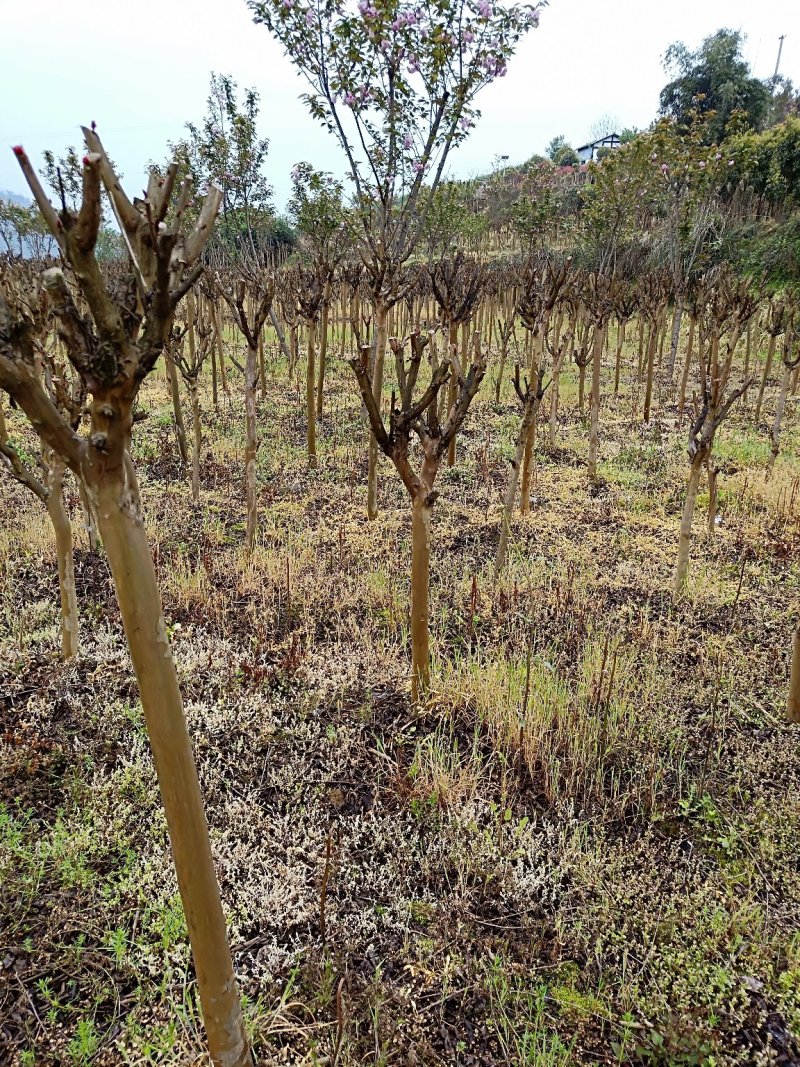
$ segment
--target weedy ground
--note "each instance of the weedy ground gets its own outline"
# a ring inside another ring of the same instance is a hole
[[[435,510],[431,593],[435,686],[429,703],[414,708],[407,695],[410,510],[395,470],[383,463],[380,518],[365,521],[365,432],[348,367],[332,366],[320,436],[320,467],[309,472],[304,453],[303,385],[270,355],[266,395],[259,397],[260,535],[253,558],[243,556],[243,406],[237,383],[216,412],[205,392],[201,508],[193,508],[176,449],[163,375],[147,382],[134,447],[167,617],[197,757],[248,1024],[261,1064],[355,1065],[800,1064],[800,733],[782,720],[792,625],[798,609],[800,425],[795,399],[787,411],[782,454],[767,482],[768,436],[744,407],[719,431],[720,522],[709,541],[701,497],[687,596],[674,608],[669,593],[687,470],[684,426],[670,402],[643,428],[640,387],[627,380],[619,398],[606,397],[602,414],[602,482],[590,487],[586,477],[587,428],[570,375],[564,379],[557,450],[539,438],[532,512],[514,521],[511,557],[497,589],[490,580],[501,503],[518,415],[509,389],[496,410],[488,387],[471,412]],[[75,663],[59,662],[55,562],[46,516],[36,500],[4,481],[0,541],[0,1061],[19,1066],[202,1063],[202,1029],[182,913],[137,694],[105,560],[89,553],[80,529],[76,557],[84,645]],[[18,442],[27,440],[15,412],[10,415]],[[77,493],[69,501],[80,527]]]

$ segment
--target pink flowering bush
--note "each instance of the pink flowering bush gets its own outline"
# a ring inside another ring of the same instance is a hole
[[[346,155],[358,198],[387,204],[418,191],[423,181],[436,186],[449,150],[467,136],[478,114],[473,103],[481,88],[507,72],[508,61],[523,34],[538,24],[542,4],[505,4],[488,0],[349,0],[317,0],[309,5],[292,0],[247,0],[256,21],[270,28],[310,86],[305,99],[312,113],[338,139]]]

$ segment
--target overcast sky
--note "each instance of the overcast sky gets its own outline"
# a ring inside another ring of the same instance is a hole
[[[307,159],[319,168],[343,172],[338,149],[329,136],[311,120],[298,97],[304,86],[265,27],[253,25],[244,0],[104,0],[0,0],[0,189],[28,192],[9,147],[21,142],[37,163],[46,147],[58,152],[80,141],[79,125],[95,120],[108,152],[117,162],[132,194],[143,184],[148,160],[164,158],[167,140],[179,138],[186,120],[198,121],[204,116],[210,70],[231,75],[242,86],[254,86],[261,93],[261,132],[271,140],[268,171],[281,210],[289,191],[289,172],[294,163]],[[654,117],[665,76],[660,60],[669,43],[681,39],[691,48],[720,27],[739,29],[747,36],[745,55],[757,77],[770,77],[774,71],[780,34],[786,34],[780,72],[800,84],[800,3],[790,0],[551,0],[538,29],[530,33],[510,63],[508,75],[485,90],[478,101],[484,115],[470,138],[452,157],[451,171],[461,177],[487,171],[496,155],[507,155],[515,163],[543,150],[552,137],[562,133],[574,146],[586,140],[592,125],[606,113],[618,118],[620,126],[645,127]]]

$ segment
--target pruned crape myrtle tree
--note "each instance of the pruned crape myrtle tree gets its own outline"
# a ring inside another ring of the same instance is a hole
[[[484,86],[506,73],[508,59],[526,29],[538,25],[540,5],[503,5],[487,0],[444,0],[420,5],[412,0],[319,0],[310,7],[293,0],[247,0],[257,22],[267,25],[311,87],[305,98],[311,112],[340,143],[354,188],[356,245],[366,271],[374,312],[374,350],[370,375],[377,410],[381,408],[389,310],[403,299],[411,280],[401,273],[424,234],[426,219],[451,149],[466,137],[476,118],[475,97]],[[376,518],[378,443],[373,433],[370,438],[367,513]]]
[[[259,341],[271,310],[275,289],[275,275],[260,264],[258,256],[245,254],[231,271],[216,274],[217,289],[229,306],[233,319],[245,339],[246,353],[244,366],[231,354],[231,360],[243,376],[245,399],[245,456],[246,528],[245,547],[248,554],[252,553],[255,546],[258,523],[256,469],[258,442],[256,411],[256,394],[258,386],[258,363]]]
[[[590,397],[590,422],[588,464],[588,476],[593,481],[597,480],[597,464],[599,445],[599,425],[602,355],[608,323],[613,307],[613,285],[610,279],[599,273],[589,275],[586,295],[587,309],[593,327],[592,346],[592,385]]]
[[[202,444],[202,427],[199,388],[202,369],[211,351],[214,338],[210,325],[204,322],[199,315],[198,303],[191,289],[185,300],[186,328],[178,340],[168,348],[168,358],[174,363],[189,393],[192,422],[192,466],[191,485],[193,503],[200,504],[200,452]]]
[[[299,272],[296,293],[297,308],[307,327],[306,402],[307,430],[307,460],[310,468],[316,468],[318,464],[316,448],[316,427],[317,407],[315,398],[316,378],[316,358],[318,335],[320,331],[320,313],[324,303],[326,290],[330,291],[330,279],[326,270],[318,265],[313,269],[304,269]],[[324,325],[322,330],[323,336],[327,331]]]
[[[520,369],[517,363],[513,382],[515,391],[522,409],[522,416],[516,440],[502,516],[500,534],[493,573],[493,583],[496,584],[505,561],[523,454],[530,429],[535,419],[547,387],[544,382],[545,370],[542,364],[538,369],[536,381],[531,385],[525,378],[523,387],[520,383]]]
[[[203,271],[199,261],[219,208],[220,190],[209,189],[191,232],[182,231],[183,214],[192,192],[187,181],[173,198],[177,166],[169,167],[162,179],[152,173],[145,197],[131,202],[123,191],[94,130],[84,132],[89,154],[84,158],[82,198],[79,211],[53,209],[23,148],[14,149],[39,209],[58,242],[65,267],[46,270],[43,279],[62,344],[90,399],[88,436],[80,435],[55,404],[35,372],[27,322],[15,314],[0,291],[0,386],[12,396],[45,444],[85,483],[105,547],[137,680],[164,808],[194,960],[210,1055],[215,1067],[244,1067],[251,1063],[197,774],[153,563],[145,531],[137,479],[129,451],[134,404],[143,381],[162,354],[178,305]],[[109,289],[93,253],[100,223],[101,183],[113,202],[130,256],[130,272]],[[89,309],[86,315],[78,308],[78,298]]]
[[[569,260],[562,264],[546,262],[540,266],[534,260],[530,260],[524,270],[523,283],[517,304],[517,313],[530,335],[531,347],[529,370],[531,382],[538,381],[544,356],[545,342],[549,329],[551,316],[569,276],[571,265]],[[530,495],[536,427],[537,406],[528,428],[523,453],[520,511],[524,514],[530,510]]]
[[[411,685],[413,699],[418,700],[426,693],[430,684],[429,628],[429,576],[432,508],[438,496],[434,488],[435,479],[450,444],[462,424],[485,373],[485,363],[476,336],[470,368],[466,371],[454,346],[448,357],[433,370],[430,381],[418,399],[414,398],[424,350],[430,339],[417,331],[402,340],[391,338],[399,391],[392,398],[388,431],[377,403],[370,378],[369,346],[362,348],[361,357],[351,360],[373,432],[381,450],[392,460],[411,498],[412,514],[412,557],[410,595],[412,658]],[[456,396],[442,424],[438,411],[438,394],[452,376],[457,380]],[[422,447],[422,462],[417,472],[413,469],[411,451],[412,432]],[[405,349],[410,343],[411,357],[406,360]]]
[[[9,436],[4,415],[0,412],[0,466],[35,495],[44,505],[53,526],[57,560],[61,613],[60,627],[62,658],[69,659],[78,654],[80,627],[75,581],[72,525],[64,499],[64,485],[67,466],[63,457],[44,442],[34,462],[30,462],[24,451],[14,445]],[[71,374],[54,356],[48,337],[47,298],[41,287],[28,275],[17,276],[16,285],[9,271],[0,275],[6,303],[0,303],[0,337],[16,323],[23,331],[27,362],[52,403],[73,431],[77,430],[86,396],[85,387],[80,377]]]
[[[344,190],[342,184],[329,174],[315,170],[309,163],[299,163],[291,170],[293,187],[289,210],[301,235],[301,247],[309,255],[316,275],[322,285],[318,354],[319,361],[315,411],[317,418],[322,416],[328,345],[329,322],[333,282],[336,269],[348,249],[347,232],[347,216],[344,204]],[[312,400],[314,386],[312,377]]]
[[[736,348],[748,321],[756,309],[757,301],[745,282],[735,282],[726,274],[707,279],[700,318],[700,396],[695,398],[695,411],[689,434],[688,454],[690,466],[684,509],[681,521],[672,599],[677,599],[683,591],[688,570],[692,524],[702,470],[710,464],[717,430],[747,386],[747,381],[734,388],[729,388]]]

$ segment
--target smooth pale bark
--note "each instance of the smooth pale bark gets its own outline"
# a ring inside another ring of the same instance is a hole
[[[72,527],[63,499],[65,464],[58,456],[50,452],[47,482],[48,495],[46,505],[54,530],[56,547],[61,610],[61,655],[66,660],[74,657],[78,652],[80,636],[80,627],[75,582]]]
[[[412,700],[418,700],[430,689],[429,610],[429,591],[431,508],[427,503],[428,493],[423,489],[412,498],[412,558],[410,592],[410,621],[412,652]]]
[[[263,335],[264,331],[263,326],[259,332],[258,341],[258,354],[259,376],[260,389],[263,397],[266,393],[266,370],[264,352],[264,340]]]
[[[665,368],[664,381],[671,386],[673,381],[675,364],[679,345],[681,327],[684,308],[684,296],[681,294],[676,304],[673,315],[671,334],[669,355],[667,364]]]
[[[166,358],[168,372],[178,446],[182,464],[185,468],[188,462],[188,450],[185,425],[180,394],[177,370],[171,358]]]
[[[680,385],[679,406],[679,418],[682,418],[685,407],[687,384],[693,353],[696,324],[696,318],[692,315],[690,315],[689,329],[686,353],[682,373]]]
[[[793,636],[791,669],[787,702],[787,716],[788,720],[795,723],[800,722],[800,620],[795,627]]]
[[[597,461],[599,445],[599,421],[600,399],[602,353],[605,328],[601,325],[595,325],[593,342],[592,377],[592,387],[590,399],[590,421],[588,467],[589,478],[595,482],[597,475]]]
[[[316,414],[317,410],[315,392],[316,369],[315,365],[316,343],[315,345],[316,325],[313,321],[308,323],[307,351],[306,386],[307,442],[307,460],[310,468],[316,468],[317,464],[316,445]]]
[[[641,383],[642,379],[644,362],[644,342],[645,320],[644,316],[640,314],[638,325],[637,367],[637,382]]]
[[[578,407],[581,414],[585,414],[585,376],[587,363],[582,360],[578,363],[579,371],[578,396]]]
[[[707,457],[707,452],[699,450],[692,459],[686,494],[685,504],[680,527],[678,549],[673,589],[673,600],[677,600],[681,594],[686,580],[691,543],[692,524],[698,493],[702,469]]]
[[[176,672],[169,643],[151,554],[146,538],[132,466],[128,463],[129,475],[125,478],[104,478],[90,490],[107,555],[140,692],[141,701],[168,826],[171,847],[192,950],[211,1059],[216,1067],[251,1067],[252,1062],[245,1031],[203,805]]]
[[[784,363],[784,369],[771,434],[771,448],[767,471],[771,473],[780,450],[780,430],[791,379],[792,367]]]
[[[718,471],[710,456],[707,464],[708,486],[709,499],[708,503],[707,526],[707,535],[709,540],[713,540],[716,533],[716,523],[718,490]]]
[[[323,411],[324,389],[327,357],[329,325],[330,295],[331,284],[328,280],[325,285],[322,309],[320,333],[318,381],[316,403],[316,417],[321,418]]]
[[[385,359],[387,343],[387,330],[388,308],[383,302],[377,302],[375,309],[376,328],[375,337],[375,356],[373,374],[373,393],[379,412],[381,405]],[[370,431],[369,444],[368,471],[367,512],[369,520],[376,520],[378,512],[378,457],[379,449],[374,434]]]
[[[246,427],[245,454],[246,506],[247,511],[246,530],[246,550],[248,554],[252,553],[255,545],[257,530],[256,455],[257,457],[256,391],[258,382],[257,349],[248,345],[245,369],[245,405]]]
[[[192,478],[191,482],[193,503],[199,504],[200,496],[200,454],[202,442],[202,432],[198,384],[197,379],[191,379],[188,384],[189,389],[193,428],[192,469]]]
[[[644,406],[644,421],[649,422],[651,410],[655,361],[655,357],[658,343],[659,325],[657,320],[652,320],[650,324],[650,329],[648,338],[646,358],[646,386]]]
[[[771,369],[775,351],[777,338],[776,334],[770,334],[769,338],[767,355],[757,397],[755,408],[755,423],[758,425],[760,418],[765,388]]]
[[[619,388],[621,367],[621,355],[625,341],[626,327],[626,323],[624,320],[619,324],[618,331],[615,361],[614,395],[617,396],[619,392]]]
[[[223,339],[218,309],[215,301],[211,302],[212,317],[215,334],[215,341],[218,358],[220,381],[223,389],[227,394],[228,388],[226,370],[225,365]]]
[[[446,406],[444,414],[451,409],[455,401],[457,388],[455,377],[451,375],[446,396]],[[451,353],[455,352],[458,341],[458,327],[456,323],[451,322],[449,327],[448,350],[448,359]],[[447,455],[447,466],[452,468],[455,464],[456,456],[456,445],[455,438],[449,443]]]

